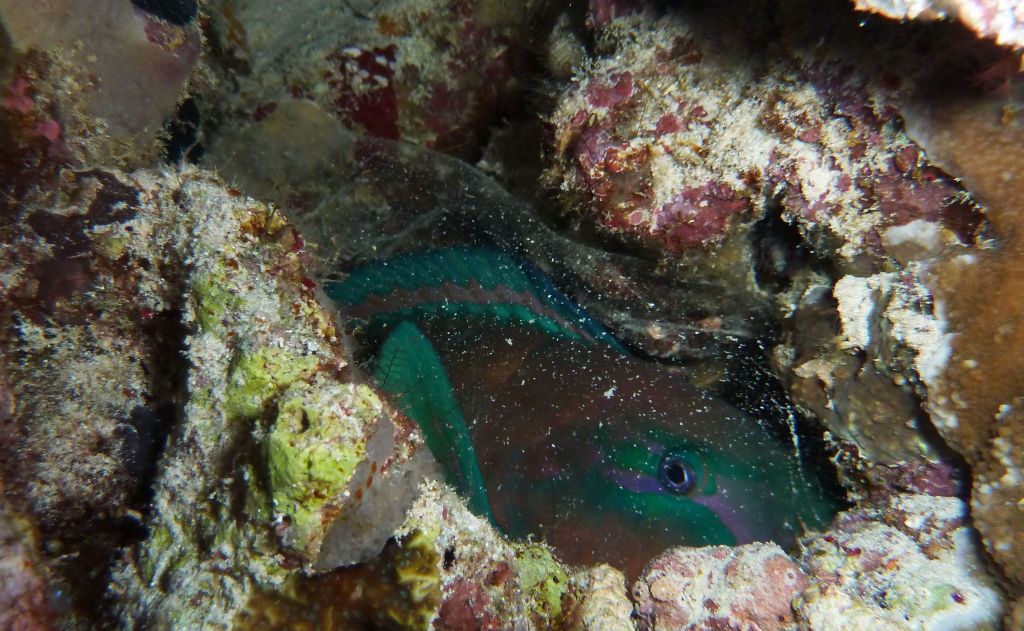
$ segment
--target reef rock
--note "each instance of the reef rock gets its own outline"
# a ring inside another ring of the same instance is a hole
[[[72,599],[95,607],[104,588],[102,576],[115,548],[130,539],[138,521],[174,411],[174,401],[185,374],[179,354],[184,333],[180,318],[180,270],[187,236],[175,228],[173,217],[146,209],[174,207],[170,191],[161,177],[147,172],[133,177],[103,169],[64,170],[53,190],[43,187],[24,196],[9,212],[2,228],[5,256],[0,256],[0,322],[0,351],[6,358],[0,419],[6,436],[0,447],[0,463],[9,498],[19,510],[32,515],[50,550],[59,551],[53,563],[66,573]]]
[[[845,625],[861,628],[894,629],[999,629],[1005,605],[1000,587],[988,573],[967,521],[966,504],[957,498],[922,495],[899,495],[876,507],[852,510],[840,515],[833,530],[804,539],[800,559],[806,568],[810,586],[794,604],[801,627],[811,629],[838,629]]]
[[[14,511],[2,495],[4,487],[0,480],[0,628],[21,631],[46,631],[57,628],[54,607],[51,602],[51,588],[49,575],[36,548],[37,541],[30,520]]]
[[[776,207],[815,244],[830,237],[841,240],[833,247],[839,258],[850,261],[864,252],[878,252],[875,244],[884,230],[920,219],[936,221],[958,189],[952,180],[929,166],[900,125],[891,101],[900,91],[884,84],[868,63],[860,67],[843,64],[845,52],[839,46],[827,52],[804,50],[798,36],[777,41],[757,29],[760,6],[755,3],[743,9],[746,37],[736,37],[717,28],[726,17],[715,11],[685,11],[653,21],[641,15],[612,19],[597,33],[603,55],[584,67],[570,90],[563,94],[551,121],[554,127],[553,159],[549,177],[567,197],[567,207],[582,207],[601,227],[676,254],[721,242]],[[749,63],[765,45],[782,54],[764,63]]]
[[[200,53],[200,33],[194,19],[166,20],[159,14],[139,8],[140,3],[115,0],[98,1],[60,0],[45,2],[5,1],[0,3],[0,55],[10,67],[0,73],[3,97],[0,101],[1,118],[30,130],[30,134],[45,140],[54,155],[94,166],[135,166],[152,162],[160,148],[158,136],[173,115]]]
[[[983,37],[991,38],[1000,44],[1013,46],[1017,48],[1024,47],[1024,11],[1018,3],[1008,0],[855,0],[854,5],[858,10],[874,12],[892,18],[902,20],[933,20],[956,19]]]
[[[808,586],[808,579],[799,565],[775,544],[756,543],[736,547],[676,548],[651,561],[633,589],[641,629],[660,630],[744,629],[751,628],[767,631],[793,628],[793,612],[790,602]]]
[[[327,5],[316,0],[289,3],[219,0],[209,3],[211,37],[216,44],[212,63],[239,87],[231,93],[204,91],[199,95],[207,114],[240,127],[253,120],[259,121],[282,104],[296,98],[311,100],[352,130],[383,138],[399,139],[457,155],[471,157],[497,112],[510,101],[519,83],[517,72],[523,67],[523,45],[529,2],[490,1],[478,3],[438,0]]]
[[[1016,113],[1022,105],[1019,85],[1010,99],[993,97],[973,100],[953,100],[915,109],[909,123],[911,130],[938,160],[949,165],[985,204],[993,232],[993,247],[946,257],[936,271],[936,296],[948,341],[948,359],[935,378],[928,407],[940,432],[973,466],[972,513],[993,557],[1000,562],[1019,590],[1024,589],[1024,563],[1020,562],[1024,543],[1024,415],[1019,411],[1024,390],[1020,352],[1015,352],[1024,342],[1016,297],[1020,287],[1022,199],[1021,143],[1024,138],[1024,127]]]

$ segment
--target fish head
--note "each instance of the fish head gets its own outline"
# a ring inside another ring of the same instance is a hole
[[[796,447],[781,440],[755,418],[658,367],[647,374],[642,362],[632,362],[630,375],[616,381],[618,390],[610,397],[608,389],[585,406],[588,431],[575,430],[573,439],[560,442],[574,447],[564,452],[572,464],[551,478],[551,495],[566,498],[548,540],[582,562],[612,562],[638,574],[641,563],[671,546],[735,545],[757,541],[773,541],[787,547],[806,529],[825,526],[837,509],[836,503],[802,467]]]

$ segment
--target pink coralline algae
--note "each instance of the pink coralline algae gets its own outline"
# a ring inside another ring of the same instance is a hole
[[[654,21],[633,16],[609,18],[598,33],[599,46],[606,54],[584,68],[551,117],[553,144],[549,181],[559,187],[569,204],[592,216],[600,227],[674,253],[719,242],[773,205],[780,205],[786,219],[798,225],[812,243],[827,230],[847,242],[839,253],[848,258],[864,251],[877,252],[880,231],[918,219],[937,221],[959,190],[952,180],[926,163],[920,150],[904,133],[893,102],[900,94],[901,81],[862,70],[780,40],[771,48],[781,54],[775,60],[755,65],[746,63],[747,56],[762,54],[745,48],[744,37],[728,37],[706,26],[707,16],[677,14]]]
[[[397,16],[389,20],[382,14],[378,45],[359,44],[344,46],[329,54],[324,76],[332,91],[334,108],[343,122],[353,129],[388,139],[404,139],[435,149],[460,154],[472,147],[513,85],[518,52],[507,30],[508,25],[489,25],[473,3],[448,2],[443,13],[455,19],[431,22],[437,33],[425,30],[418,33],[417,38],[434,37],[425,41],[411,42],[400,23],[410,16]],[[419,57],[418,47],[429,46],[445,63],[430,55],[428,63]],[[445,52],[444,40],[457,43],[453,50]]]
[[[448,588],[445,598],[438,612],[438,622],[445,628],[454,631],[470,630],[493,631],[503,628],[501,622],[488,609],[491,605],[492,600],[481,585],[465,580],[456,582]]]
[[[737,547],[676,548],[653,560],[633,589],[641,629],[652,630],[756,629],[767,631],[791,628],[793,621],[792,601],[808,584],[808,579],[795,561],[786,555],[777,545],[756,543]]]
[[[329,58],[336,63],[336,67],[328,71],[327,83],[336,93],[335,105],[344,122],[351,127],[361,127],[372,135],[396,140],[401,136],[398,124],[398,98],[393,81],[396,63],[396,46],[391,45],[381,48],[362,49],[357,47],[345,48],[332,54]]]

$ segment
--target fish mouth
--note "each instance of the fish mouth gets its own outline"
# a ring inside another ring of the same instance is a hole
[[[759,511],[754,515],[748,510],[742,510],[738,507],[738,503],[730,501],[728,489],[721,485],[717,492],[711,495],[695,497],[691,499],[696,503],[715,513],[733,535],[737,545],[770,539],[780,543],[777,536],[766,536],[763,530],[752,527],[752,521],[762,521],[766,516]]]

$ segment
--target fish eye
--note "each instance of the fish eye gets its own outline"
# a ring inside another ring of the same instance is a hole
[[[682,495],[689,494],[694,488],[697,482],[696,475],[692,466],[685,457],[675,451],[667,451],[660,462],[658,474],[658,478],[665,489],[675,494]]]

